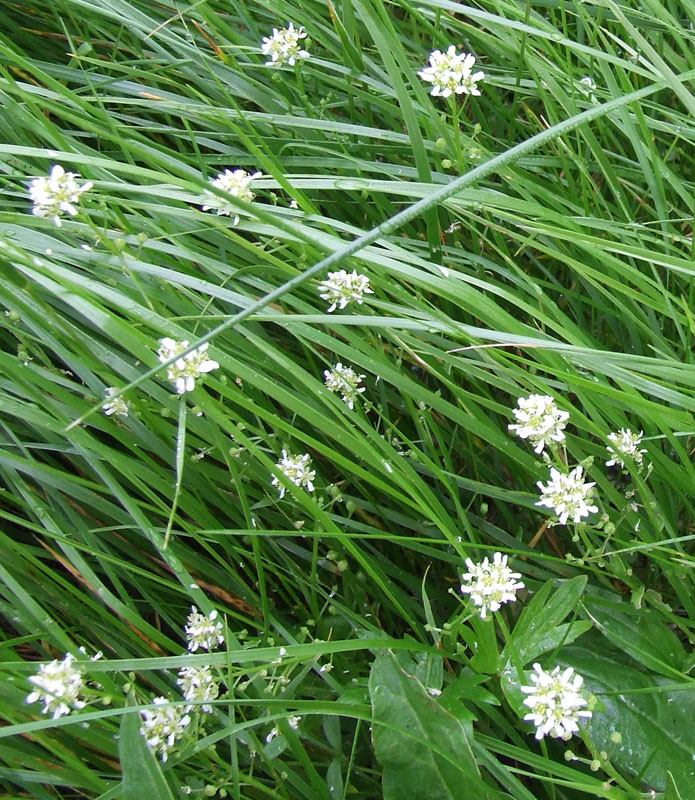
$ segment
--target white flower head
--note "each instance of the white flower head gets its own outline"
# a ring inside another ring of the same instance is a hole
[[[73,666],[74,656],[67,654],[62,661],[56,660],[40,667],[38,673],[30,677],[29,681],[36,687],[26,698],[26,702],[31,704],[40,701],[44,703],[43,714],[51,713],[53,720],[68,714],[74,709],[81,709],[85,707],[85,702],[80,698],[84,688],[84,681],[83,674]]]
[[[560,524],[565,525],[570,518],[575,523],[579,523],[581,519],[598,510],[597,506],[591,504],[594,482],[585,482],[583,478],[583,470],[582,466],[577,466],[567,474],[562,473],[554,467],[550,467],[550,480],[545,486],[540,480],[537,484],[541,492],[541,499],[535,504],[553,509],[558,516]]]
[[[363,294],[374,294],[373,290],[369,286],[369,278],[353,270],[352,274],[345,270],[341,270],[334,272],[329,272],[326,279],[319,284],[319,296],[329,302],[328,313],[332,313],[336,308],[343,309],[352,301],[363,304]]]
[[[155,697],[152,702],[156,705],[157,709],[145,709],[140,712],[143,720],[140,730],[141,735],[145,737],[148,745],[155,753],[159,751],[162,763],[167,761],[169,751],[183,734],[190,721],[190,717],[180,705],[172,705],[166,697]]]
[[[310,492],[314,491],[315,470],[311,470],[311,457],[307,453],[295,456],[289,454],[283,448],[282,453],[282,457],[275,465],[277,469],[285,475],[291,482],[300,487],[304,487]],[[281,483],[278,477],[274,476],[270,485],[277,486],[280,499],[284,496],[286,489]]]
[[[519,581],[520,573],[514,572],[507,566],[508,556],[495,552],[491,563],[487,557],[480,563],[475,563],[470,559],[465,559],[469,571],[462,575],[461,593],[470,595],[475,605],[480,608],[481,618],[485,619],[488,612],[495,612],[505,603],[515,601],[517,590],[524,588],[524,583]]]
[[[618,465],[623,468],[626,466],[625,459],[626,457],[632,460],[638,468],[642,468],[644,455],[648,450],[638,448],[642,441],[643,431],[634,434],[630,429],[621,429],[617,432],[609,433],[608,439],[612,444],[606,447],[611,456],[610,460],[606,461],[606,466]]]
[[[184,629],[188,643],[188,650],[194,652],[200,648],[209,651],[224,643],[223,626],[217,619],[217,611],[214,610],[207,616],[199,612],[196,607],[192,606]]]
[[[592,712],[586,709],[587,701],[582,694],[583,678],[570,667],[563,670],[558,666],[550,672],[543,670],[539,664],[535,663],[530,678],[532,686],[520,686],[521,691],[529,696],[523,702],[530,710],[523,719],[532,722],[536,727],[535,739],[539,740],[548,735],[566,740],[579,730],[577,721],[581,718],[591,718]]]
[[[270,57],[269,61],[265,62],[267,66],[280,67],[286,64],[294,66],[296,62],[309,58],[309,52],[301,48],[301,40],[307,37],[303,25],[295,29],[293,23],[289,22],[288,27],[283,29],[274,28],[271,37],[264,37],[261,45],[263,54]]]
[[[180,394],[193,391],[195,387],[195,380],[199,378],[201,374],[209,372],[219,367],[219,363],[207,357],[208,342],[174,361],[167,369],[167,377],[174,385],[176,393]],[[182,353],[189,345],[188,340],[177,341],[167,337],[160,340],[160,346],[158,352],[158,356],[161,363],[165,363],[169,359]]]
[[[558,408],[553,397],[545,395],[534,394],[518,399],[518,408],[512,410],[517,422],[508,426],[509,430],[516,432],[517,436],[524,439],[528,438],[534,447],[534,451],[539,454],[552,442],[559,442],[565,439],[564,429],[569,418],[569,413]]]
[[[595,82],[591,76],[585,76],[580,79],[579,83],[584,87],[590,91],[590,92],[596,89],[597,87]]]
[[[250,188],[251,182],[261,176],[261,172],[249,173],[242,169],[231,170],[226,169],[223,173],[219,173],[215,179],[211,181],[213,186],[245,202],[250,203],[254,200],[255,194]],[[213,210],[219,215],[233,216],[233,225],[237,225],[239,221],[238,209],[224,199],[206,190],[206,194],[208,197],[207,204],[202,206],[203,211]]]
[[[332,392],[340,393],[344,402],[347,404],[350,409],[354,409],[354,403],[361,393],[366,391],[365,387],[360,387],[360,384],[366,375],[356,373],[354,369],[348,366],[344,366],[338,361],[331,370],[324,370],[324,381],[327,388]]]
[[[78,183],[79,174],[71,172],[66,172],[61,165],[56,164],[52,168],[48,177],[40,177],[32,180],[29,186],[29,193],[34,206],[32,212],[35,216],[52,218],[54,223],[58,227],[62,225],[60,217],[64,214],[72,216],[77,215],[77,208],[82,194],[90,190],[93,186],[93,182]]]
[[[209,666],[204,665],[200,666],[184,667],[179,669],[177,683],[181,688],[184,699],[191,702],[202,701],[203,705],[196,705],[186,706],[185,710],[188,714],[191,710],[198,709],[205,713],[212,713],[214,707],[204,702],[217,699],[219,695],[220,685],[212,674]]]
[[[120,396],[113,398],[113,396],[118,390],[114,387],[109,387],[105,389],[106,401],[102,406],[102,408],[107,416],[115,415],[120,416],[127,417],[129,412],[130,403]]]
[[[444,54],[439,49],[432,52],[429,59],[429,65],[417,74],[425,81],[432,84],[431,95],[436,96],[448,97],[454,94],[468,94],[478,97],[481,93],[477,86],[477,82],[483,80],[485,76],[481,70],[473,72],[476,59],[472,54],[463,53],[457,53],[455,45],[451,45]]]

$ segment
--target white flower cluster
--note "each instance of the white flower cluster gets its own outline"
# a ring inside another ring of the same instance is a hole
[[[213,186],[245,202],[250,203],[254,200],[255,195],[249,187],[252,181],[261,176],[261,172],[249,173],[242,169],[231,170],[227,169],[223,173],[219,173],[215,179],[211,181]],[[209,198],[206,205],[201,206],[203,211],[213,210],[219,215],[233,216],[233,225],[238,225],[239,217],[237,208],[224,199],[206,190],[206,194]]]
[[[128,416],[130,405],[123,397],[117,397],[113,398],[113,396],[118,390],[114,387],[109,387],[105,389],[106,401],[102,406],[104,413],[108,416],[114,415],[126,417]]]
[[[66,172],[62,166],[57,164],[52,167],[49,177],[40,177],[33,180],[29,186],[29,194],[34,205],[32,213],[37,216],[51,218],[56,226],[60,227],[62,223],[60,218],[64,213],[73,216],[77,214],[77,208],[82,194],[90,190],[93,186],[92,182],[78,183],[79,174],[71,172]]]
[[[40,667],[38,673],[30,677],[29,681],[36,687],[26,698],[26,702],[30,704],[40,701],[44,703],[43,714],[51,713],[53,719],[69,714],[71,710],[85,708],[85,702],[80,698],[84,688],[84,679],[81,671],[73,667],[74,656],[67,654],[62,661],[56,660]]]
[[[152,702],[158,707],[154,709],[145,709],[140,712],[143,720],[140,730],[141,735],[145,737],[148,745],[155,753],[159,751],[162,763],[167,761],[169,751],[183,734],[185,728],[190,724],[190,717],[180,705],[172,705],[166,697],[155,697]]]
[[[188,643],[187,646],[189,651],[196,652],[199,648],[209,651],[224,643],[223,627],[221,623],[217,621],[217,613],[215,609],[207,616],[199,612],[196,607],[192,605],[191,612],[187,618],[187,623],[184,628]]]
[[[534,451],[539,454],[552,442],[562,442],[565,438],[564,429],[569,418],[569,413],[559,409],[551,396],[535,394],[518,399],[518,408],[512,410],[517,423],[508,425],[509,430],[515,432],[519,438],[528,439],[534,447]]]
[[[196,708],[205,713],[212,713],[214,707],[204,702],[215,700],[219,695],[220,687],[219,683],[212,674],[209,666],[203,665],[201,666],[184,667],[179,669],[177,683],[181,688],[184,697],[187,701],[204,704],[186,706],[185,710],[187,714]]]
[[[274,28],[271,37],[263,37],[261,48],[264,55],[270,56],[270,60],[266,62],[266,66],[282,67],[285,63],[293,67],[297,61],[309,58],[309,52],[301,48],[301,40],[308,37],[302,26],[295,29],[293,23],[289,22],[288,27],[283,29]]]
[[[436,96],[448,97],[454,94],[467,94],[479,96],[481,93],[477,86],[477,82],[483,80],[485,76],[483,71],[473,71],[476,59],[472,54],[458,53],[455,46],[451,45],[444,54],[439,50],[433,51],[429,58],[429,65],[417,74],[425,81],[432,84],[431,95]]]
[[[195,386],[195,380],[199,378],[201,374],[209,372],[219,367],[219,363],[207,357],[208,342],[179,358],[168,367],[167,378],[174,384],[175,390],[178,394],[194,391]],[[164,363],[170,359],[182,353],[189,345],[187,340],[177,341],[167,337],[160,340],[158,355],[160,362]]]
[[[551,508],[557,514],[560,524],[566,525],[570,518],[574,523],[579,523],[581,519],[598,510],[597,506],[591,504],[594,482],[585,482],[583,476],[583,470],[582,466],[577,466],[566,475],[553,467],[550,467],[550,479],[546,485],[539,481],[537,485],[541,492],[541,498],[535,505]]]
[[[352,274],[345,270],[341,270],[333,272],[329,272],[326,279],[319,284],[319,297],[329,302],[328,313],[332,313],[336,308],[343,309],[352,301],[363,304],[363,294],[371,294],[375,293],[369,287],[369,278],[353,270]]]
[[[366,375],[356,373],[354,369],[348,366],[344,366],[341,362],[337,362],[331,370],[324,370],[325,385],[332,392],[336,392],[342,394],[342,400],[347,404],[350,409],[354,409],[354,403],[358,398],[360,394],[366,391],[365,387],[360,387],[360,384]]]
[[[610,460],[606,461],[606,466],[618,465],[623,468],[626,466],[625,461],[626,457],[632,460],[637,467],[641,469],[643,464],[644,455],[648,450],[638,448],[642,440],[643,432],[634,433],[629,429],[621,429],[617,432],[609,433],[608,439],[612,444],[606,447],[611,456]]]
[[[482,619],[486,618],[488,612],[495,612],[505,603],[515,601],[517,590],[524,588],[524,583],[518,580],[522,576],[517,572],[513,572],[508,566],[508,556],[495,552],[491,563],[487,557],[480,563],[475,563],[470,559],[466,559],[466,565],[469,571],[462,575],[461,593],[469,594],[475,605],[480,608],[480,615]]]
[[[570,667],[562,671],[560,667],[556,667],[550,672],[543,670],[539,663],[535,663],[530,678],[532,686],[520,686],[521,691],[529,696],[523,702],[530,710],[523,719],[533,722],[536,727],[535,739],[539,740],[548,735],[555,738],[570,739],[573,733],[579,730],[577,722],[581,718],[591,718],[592,712],[586,709],[587,701],[581,693],[583,678]]]
[[[284,474],[291,482],[300,487],[304,487],[310,492],[314,491],[315,470],[311,470],[311,459],[308,453],[296,456],[288,454],[283,448],[282,453],[282,458],[275,464],[276,468]],[[271,483],[272,486],[277,486],[280,499],[284,496],[286,489],[281,483],[278,477],[274,476]]]

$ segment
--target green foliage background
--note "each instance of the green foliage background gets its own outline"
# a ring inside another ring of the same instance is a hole
[[[0,784],[7,796],[50,798],[178,797],[184,784],[200,797],[207,786],[232,798],[311,800],[416,796],[420,797],[573,800],[580,797],[685,799],[695,795],[692,716],[693,568],[693,185],[695,7],[685,0],[476,2],[377,0],[152,3],[148,0],[10,0],[0,9],[0,304],[1,613]],[[547,474],[529,446],[506,431],[517,397],[550,393],[571,416],[566,452],[573,463],[594,457],[587,471],[616,530],[543,530],[535,483]],[[519,672],[537,661],[575,666],[599,701],[584,741],[537,743],[520,717]],[[134,719],[155,693],[175,697],[175,669],[208,661],[221,670],[229,692],[162,768],[142,746]],[[464,562],[498,550],[512,554],[530,593],[505,611],[496,632],[472,620],[456,595]],[[82,647],[105,658],[86,666],[94,705],[54,722],[24,703],[36,665]],[[418,74],[432,50],[454,44],[475,54],[486,75],[481,94],[459,106],[461,134],[456,138],[448,101],[430,97]],[[56,162],[95,182],[81,214],[59,228],[31,214],[26,185]],[[157,341],[164,335],[196,343],[212,332],[209,352],[222,366],[182,402],[157,372]],[[240,224],[199,210],[207,182],[224,168],[263,172]],[[375,295],[330,316],[316,293],[326,260],[368,274]],[[265,68],[259,41],[289,19],[309,31],[311,58],[295,70]],[[224,616],[229,649],[211,656],[186,655],[182,627],[191,604]],[[643,431],[651,475],[605,469],[607,435],[625,427]],[[281,450],[311,454],[317,474],[315,494],[291,487],[281,502],[269,481]],[[323,372],[338,360],[366,375],[364,403],[353,411],[323,387]],[[106,386],[126,387],[132,413],[123,421],[98,412]],[[265,744],[274,723],[281,735]]]

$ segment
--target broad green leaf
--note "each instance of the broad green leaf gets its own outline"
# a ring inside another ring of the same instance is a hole
[[[667,772],[667,788],[663,800],[684,800],[683,796],[680,792],[671,772]]]
[[[586,603],[588,612],[597,625],[598,630],[614,645],[648,668],[670,679],[679,679],[682,675],[681,670],[685,660],[685,651],[679,639],[659,615],[647,609],[635,610],[632,605],[624,604],[622,608],[616,603],[601,603]]]
[[[572,641],[591,627],[582,621],[560,626],[563,621],[578,605],[587,583],[587,576],[578,576],[560,584],[553,594],[552,589],[554,584],[550,581],[544,584],[522,613],[512,633],[511,641],[504,650],[501,661],[505,664],[514,652],[524,665],[543,653]]]
[[[140,732],[140,716],[136,713],[127,713],[122,716],[120,728],[119,753],[122,771],[122,791],[121,795],[124,800],[174,800],[175,797],[165,779],[159,764]]]
[[[391,653],[376,656],[370,673],[369,686],[374,722],[372,735],[376,756],[383,769],[383,800],[401,800],[405,797],[417,797],[432,800],[460,800],[462,784],[467,786],[467,797],[473,800],[485,800],[494,796],[482,781],[472,750],[472,726],[443,709],[436,699],[430,696],[423,685],[399,663]]]
[[[641,779],[651,790],[664,791],[667,785],[667,773],[671,772],[674,783],[685,797],[695,797],[695,726],[695,683],[683,684],[677,692],[664,678],[647,674],[629,657],[617,650],[608,650],[604,639],[596,634],[586,638],[584,644],[563,649],[559,660],[565,665],[574,667],[585,679],[587,691],[597,694],[605,707],[605,711],[595,711],[589,728],[589,734],[597,749],[611,752],[611,761],[618,769]],[[618,731],[622,736],[621,744],[613,744],[610,735]]]

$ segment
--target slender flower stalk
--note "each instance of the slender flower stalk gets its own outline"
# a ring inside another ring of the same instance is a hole
[[[93,183],[89,181],[81,184],[77,181],[78,173],[66,172],[61,165],[56,164],[52,168],[48,177],[40,177],[33,180],[29,186],[29,194],[34,205],[32,213],[37,216],[51,218],[57,227],[62,226],[61,217],[64,213],[74,217],[82,195],[93,187]]]
[[[297,486],[306,488],[310,492],[314,491],[315,470],[311,470],[311,459],[308,453],[296,456],[288,454],[286,450],[282,449],[282,458],[275,464],[276,468],[281,472],[293,483]],[[286,489],[281,483],[278,477],[274,476],[270,484],[278,488],[280,498],[284,497]]]
[[[483,80],[485,76],[483,71],[473,71],[476,59],[473,55],[464,52],[458,53],[455,46],[451,45],[444,54],[438,49],[431,53],[429,59],[429,65],[417,74],[425,81],[432,84],[431,95],[436,96],[448,97],[455,94],[468,94],[478,97],[481,93],[477,86],[477,82]]]
[[[535,504],[553,509],[558,517],[559,524],[564,525],[571,519],[573,523],[578,523],[585,517],[598,511],[597,506],[592,504],[591,500],[593,492],[594,482],[585,482],[583,478],[583,470],[582,466],[577,466],[567,474],[562,473],[554,467],[550,467],[550,479],[546,485],[539,481],[537,485],[541,492],[541,499]]]
[[[562,442],[565,438],[564,430],[569,419],[569,413],[558,408],[553,397],[545,395],[534,394],[518,399],[518,407],[512,411],[517,422],[508,426],[509,430],[515,432],[519,438],[528,439],[534,447],[534,451],[539,454],[553,442]]]
[[[44,703],[42,713],[51,715],[54,720],[68,714],[72,711],[84,708],[86,704],[81,697],[84,687],[84,679],[81,671],[73,666],[75,659],[71,654],[67,654],[62,661],[56,660],[40,667],[38,673],[30,677],[29,681],[36,687],[26,698],[26,702],[30,704],[40,701]]]
[[[218,368],[219,363],[207,357],[208,342],[196,349],[179,358],[167,368],[167,377],[174,385],[175,391],[179,394],[193,391],[195,387],[195,381],[203,374]],[[160,347],[158,351],[158,356],[161,364],[184,351],[189,345],[188,340],[176,341],[168,337],[160,340]]]
[[[231,170],[226,169],[223,173],[219,173],[215,179],[211,181],[213,186],[247,203],[251,203],[255,199],[255,194],[250,188],[251,182],[261,176],[261,172],[249,173],[242,169]],[[217,215],[231,216],[234,227],[239,223],[238,209],[226,200],[213,193],[205,190],[208,197],[207,204],[202,206],[202,211],[216,211]]]
[[[491,563],[487,557],[480,563],[475,563],[470,559],[465,560],[469,571],[462,575],[461,593],[469,594],[475,606],[480,607],[480,615],[482,619],[486,618],[488,612],[496,612],[504,603],[516,601],[516,592],[524,587],[524,583],[518,580],[521,576],[519,572],[514,572],[507,566],[508,556],[495,552]]]
[[[319,296],[329,302],[328,313],[332,313],[337,308],[342,310],[351,302],[363,304],[363,294],[374,294],[373,290],[369,286],[369,278],[355,271],[348,273],[345,269],[333,272],[329,272],[326,279],[319,284]]]
[[[263,37],[261,48],[264,55],[270,56],[270,60],[265,62],[266,66],[279,67],[286,65],[293,66],[299,61],[309,58],[309,52],[301,47],[301,41],[307,37],[304,27],[295,28],[292,22],[289,22],[288,27],[283,29],[274,28],[271,37]]]
[[[563,670],[558,666],[550,672],[546,671],[536,662],[533,666],[534,672],[529,676],[533,685],[520,687],[521,691],[529,696],[523,702],[530,710],[523,719],[536,725],[535,739],[539,740],[548,735],[566,740],[579,730],[578,721],[582,718],[590,718],[593,713],[586,708],[588,704],[582,693],[583,678],[570,667]]]

